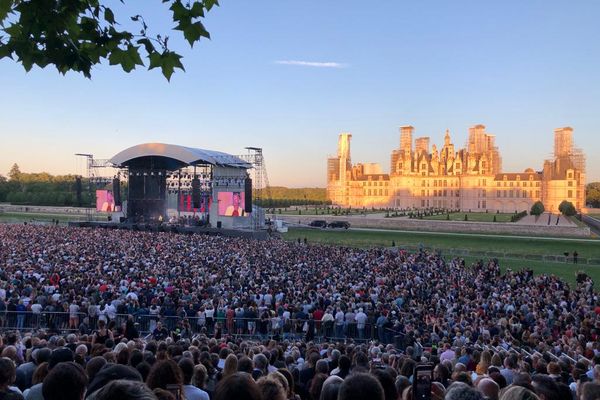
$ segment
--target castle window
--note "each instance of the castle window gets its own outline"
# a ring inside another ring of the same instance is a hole
[[[571,187],[573,186],[573,182],[572,181],[568,181],[568,186]]]
[[[572,194],[573,194],[572,190],[568,190],[568,198],[572,198],[573,197]]]

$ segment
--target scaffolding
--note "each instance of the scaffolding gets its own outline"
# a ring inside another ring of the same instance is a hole
[[[111,178],[109,178],[102,176],[98,173],[99,169],[108,168],[114,168],[113,164],[108,159],[94,159],[93,154],[81,153],[76,153],[75,156],[84,158],[86,162],[86,177],[88,184],[88,193],[90,204],[85,205],[86,217],[87,221],[92,221],[95,210],[95,204],[93,202],[95,191],[94,189],[100,185],[105,185],[111,182]]]
[[[253,202],[256,206],[252,213],[252,225],[254,230],[259,230],[262,228],[264,220],[264,213],[262,210],[263,201],[271,198],[267,171],[262,148],[254,147],[245,147],[249,154],[240,156],[239,157],[252,165],[253,173]]]

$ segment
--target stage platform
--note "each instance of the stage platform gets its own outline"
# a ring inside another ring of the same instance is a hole
[[[124,222],[120,223],[114,222],[102,222],[86,221],[84,222],[69,222],[68,225],[75,227],[86,227],[106,229],[115,229],[139,231],[160,232],[169,232],[183,234],[199,234],[229,237],[234,237],[261,240],[267,240],[270,236],[266,230],[255,231],[238,229],[231,229],[191,226],[176,225],[168,224],[146,223],[134,223]]]

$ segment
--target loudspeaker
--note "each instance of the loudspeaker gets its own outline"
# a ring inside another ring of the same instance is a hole
[[[248,177],[248,178],[245,179],[245,205],[244,209],[245,213],[252,213],[252,179]]]
[[[200,187],[200,181],[197,177],[192,180],[192,198],[193,208],[198,209],[199,209],[201,204]]]
[[[122,203],[120,189],[120,181],[118,178],[114,178],[112,182],[113,194],[115,206],[122,206]]]
[[[81,207],[82,205],[82,181],[81,176],[77,176],[75,179],[76,200],[78,206]]]

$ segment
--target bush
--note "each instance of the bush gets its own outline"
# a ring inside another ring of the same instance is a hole
[[[574,216],[577,212],[574,206],[571,202],[565,200],[564,199],[559,206],[559,211],[565,216]]]
[[[512,216],[511,217],[511,222],[516,222],[518,221],[527,215],[527,211],[522,211],[522,212],[515,214]]]
[[[542,202],[540,201],[536,201],[532,206],[530,212],[530,214],[535,216],[537,217],[543,214],[545,210],[545,208]]]

